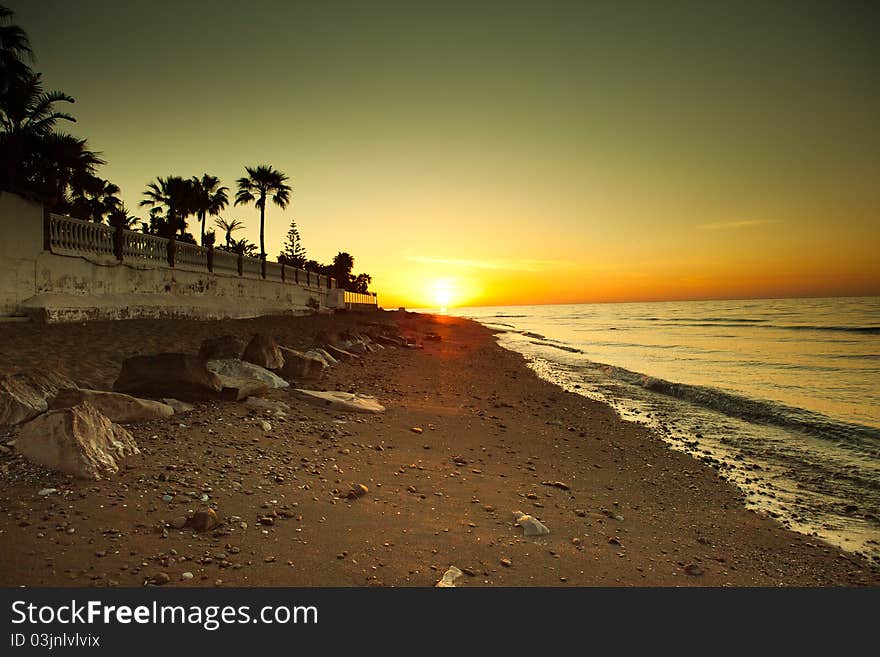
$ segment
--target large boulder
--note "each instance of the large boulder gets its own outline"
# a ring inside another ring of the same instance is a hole
[[[280,347],[284,362],[284,366],[279,370],[279,374],[286,379],[292,379],[299,380],[320,378],[327,366],[323,358],[317,358],[290,348]]]
[[[284,363],[283,357],[278,346],[272,337],[264,334],[255,334],[245,349],[242,360],[252,363],[266,369],[273,370],[279,370],[283,367]]]
[[[84,402],[74,407],[49,411],[23,425],[16,440],[16,448],[26,459],[57,471],[86,479],[99,479],[118,472],[121,459],[140,452],[133,437],[125,428],[115,424],[88,402]]]
[[[349,412],[380,413],[385,411],[384,406],[380,405],[375,397],[340,391],[321,391],[302,389],[293,389],[293,395],[307,402],[330,409]]]
[[[234,335],[227,334],[204,340],[199,351],[199,357],[205,360],[226,359],[240,359],[245,348],[244,340]]]
[[[289,383],[277,375],[264,368],[249,362],[235,359],[220,359],[206,362],[208,370],[223,377],[230,377],[238,379],[248,379],[262,382],[273,388],[280,388],[289,387]]]
[[[158,354],[132,357],[123,361],[120,374],[113,386],[115,391],[160,398],[169,397],[185,401],[209,400],[217,398],[222,388],[221,382],[214,373],[208,370],[205,361],[195,356],[178,353],[164,353]]]
[[[48,403],[51,409],[69,408],[87,401],[94,407],[113,422],[126,423],[166,418],[172,416],[175,412],[173,406],[157,401],[137,398],[123,393],[101,391],[85,389],[63,389]]]
[[[76,384],[62,374],[49,370],[43,371],[24,372],[0,377],[0,425],[12,425],[24,422],[48,410],[48,400],[57,394],[60,389],[69,388],[75,388]]]

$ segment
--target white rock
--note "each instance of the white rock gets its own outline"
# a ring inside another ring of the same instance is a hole
[[[531,515],[524,514],[518,510],[513,512],[515,524],[519,525],[524,531],[524,536],[536,536],[549,534],[550,530],[542,523]]]
[[[191,580],[195,577],[194,576],[192,572],[187,571],[182,573],[181,578],[183,580]]]
[[[455,587],[455,580],[462,576],[463,572],[455,566],[450,566],[435,586],[438,587]]]
[[[38,495],[44,497],[45,497],[57,492],[57,488],[45,488],[38,491]]]
[[[298,397],[310,403],[332,409],[353,412],[380,413],[385,411],[385,407],[379,404],[375,397],[339,391],[320,391],[301,389],[295,389],[291,391]]]
[[[264,432],[271,432],[272,430],[272,426],[268,421],[262,420],[261,419],[260,424],[260,425]]]
[[[282,378],[268,370],[252,363],[235,359],[220,359],[207,362],[207,369],[218,375],[242,379],[248,379],[260,381],[268,385],[273,388],[288,388],[290,384]]]

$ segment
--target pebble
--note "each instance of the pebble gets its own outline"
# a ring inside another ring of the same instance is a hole
[[[695,564],[690,564],[685,567],[685,571],[688,575],[695,576],[701,576],[705,573],[702,568]]]
[[[272,424],[265,420],[261,420],[260,423],[259,423],[264,432],[270,432],[272,429]]]
[[[187,571],[182,573],[181,578],[183,580],[191,580],[195,577],[194,576],[192,572]]]
[[[170,576],[163,572],[159,572],[151,578],[151,582],[155,585],[161,586],[170,582]]]
[[[45,497],[57,492],[57,488],[44,488],[44,489],[39,490],[38,495],[42,497]]]
[[[423,433],[423,429],[420,427],[412,427],[411,430],[414,433],[418,434],[422,434]]]
[[[173,496],[171,495],[166,494],[161,497],[163,502],[169,503],[173,501]]]
[[[500,564],[505,567],[510,568],[508,567],[512,567],[512,560],[508,558],[503,558],[501,559],[500,560]]]

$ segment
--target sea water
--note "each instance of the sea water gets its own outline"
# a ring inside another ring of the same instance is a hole
[[[538,375],[570,391],[611,405],[623,418],[648,425],[673,448],[685,451],[717,468],[719,473],[744,491],[747,506],[774,517],[784,525],[880,563],[880,297],[518,306],[451,309],[448,313],[475,319],[499,332],[500,345],[522,354]]]

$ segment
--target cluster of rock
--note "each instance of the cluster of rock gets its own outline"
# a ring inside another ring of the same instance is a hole
[[[22,373],[0,377],[0,425],[21,425],[15,444],[17,451],[31,461],[57,471],[82,478],[97,479],[119,472],[121,459],[140,452],[133,436],[121,424],[166,418],[193,408],[185,402],[216,400],[239,401],[251,400],[251,407],[285,404],[256,397],[273,389],[290,388],[292,382],[316,380],[341,359],[356,359],[385,347],[365,335],[347,334],[304,352],[278,345],[272,337],[257,333],[247,344],[237,336],[225,335],[204,340],[197,355],[181,353],[163,353],[130,357],[124,360],[112,392],[81,388],[66,376],[55,372]],[[383,408],[374,397],[346,392],[311,390],[297,387],[291,389],[296,398],[334,410],[374,413],[384,412]],[[409,346],[402,338],[380,334],[387,344]]]

